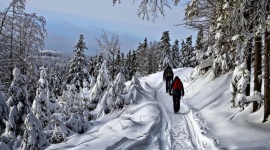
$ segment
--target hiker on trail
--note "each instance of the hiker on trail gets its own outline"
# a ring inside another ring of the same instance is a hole
[[[170,86],[171,81],[172,83],[173,77],[174,75],[172,70],[170,66],[168,65],[165,70],[163,74],[163,80],[166,80],[166,93],[168,93]]]
[[[174,113],[175,113],[179,112],[180,108],[180,102],[181,96],[184,96],[184,88],[182,83],[179,77],[177,76],[176,76],[170,87],[169,94],[170,95],[174,96],[173,97],[173,101]]]

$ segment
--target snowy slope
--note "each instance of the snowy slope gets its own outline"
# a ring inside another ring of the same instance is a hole
[[[251,149],[270,149],[270,122],[262,123],[263,118],[263,107],[257,113],[251,113],[251,109],[252,105],[246,107],[244,111],[239,108],[231,108],[230,97],[230,93],[229,88],[232,77],[232,72],[226,74],[219,77],[212,81],[207,72],[204,76],[200,76],[189,84],[186,88],[186,96],[184,100],[194,111],[198,117],[203,123],[206,130],[208,136],[216,139],[220,149],[244,149],[242,150]]]

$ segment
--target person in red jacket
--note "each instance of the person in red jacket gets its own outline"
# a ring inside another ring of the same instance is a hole
[[[184,96],[184,87],[179,77],[177,76],[176,76],[170,87],[169,92],[169,94],[173,96],[173,101],[174,113],[178,113],[180,109],[180,102],[181,96]]]
[[[164,71],[163,76],[163,80],[165,80],[166,84],[166,93],[168,93],[170,87],[171,81],[172,83],[173,77],[174,75],[172,70],[170,66],[168,65]]]

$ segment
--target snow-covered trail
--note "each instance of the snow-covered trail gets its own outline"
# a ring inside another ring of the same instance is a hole
[[[180,105],[180,111],[178,114],[174,114],[173,111],[173,103],[172,96],[165,92],[165,83],[162,79],[162,73],[158,73],[160,74],[154,74],[156,75],[156,79],[160,79],[159,80],[151,81],[147,80],[151,86],[155,87],[156,91],[156,93],[155,97],[157,101],[161,106],[165,107],[165,111],[169,116],[171,123],[167,123],[172,125],[171,126],[170,130],[171,138],[171,149],[174,150],[188,150],[207,149],[211,150],[216,148],[213,143],[213,140],[203,136],[201,133],[202,132],[200,128],[202,128],[196,123],[196,118],[193,113],[189,108],[184,102],[188,96],[188,87],[187,83],[184,82],[184,86],[186,91],[186,96],[182,97]],[[175,71],[175,76],[178,76],[183,80],[187,74],[192,70],[190,69],[185,69],[181,70],[182,69]]]
[[[174,114],[173,112],[173,108],[172,97],[168,95],[165,91],[165,88],[160,88],[162,89],[157,89],[157,93],[156,98],[159,103],[166,108],[167,114],[169,114],[171,123],[171,132],[170,130],[171,136],[171,145],[173,150],[191,150],[195,149],[193,144],[192,143],[190,135],[191,137],[191,135],[188,130],[190,130],[189,129],[185,120],[185,119],[184,115],[189,111],[187,107],[183,107],[183,103],[181,103],[181,109],[179,114]],[[166,85],[162,86],[165,87],[165,86]]]

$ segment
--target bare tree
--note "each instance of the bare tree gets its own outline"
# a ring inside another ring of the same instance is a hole
[[[31,80],[37,77],[30,76],[34,70],[33,69],[33,65],[36,60],[33,56],[38,53],[38,50],[42,49],[44,45],[44,41],[46,36],[46,31],[45,27],[46,23],[45,18],[41,16],[37,16],[35,13],[29,14],[25,12],[25,8],[26,0],[13,0],[8,7],[2,13],[0,10],[0,21],[1,19],[0,29],[0,78],[5,85],[9,85],[13,78],[12,73],[14,66],[16,66],[20,68],[23,74],[29,75],[30,79],[28,83],[34,83],[33,86],[29,84],[29,87],[33,88],[36,82]]]
[[[165,16],[165,12],[164,8],[166,7],[170,9],[171,9],[170,2],[167,0],[141,0],[138,10],[138,13],[137,13],[140,18],[141,16],[144,21],[144,19],[148,20],[152,19],[153,21],[159,17],[159,13],[160,14],[164,17]],[[113,0],[113,5],[118,4],[116,3],[121,3],[121,0]],[[174,1],[174,5],[176,5],[181,1],[179,0],[172,0],[173,3]],[[133,0],[133,3],[137,2],[135,1],[137,0]]]
[[[110,36],[112,37],[108,37],[107,33],[103,30],[103,34],[101,34],[99,38],[96,38],[97,43],[99,47],[100,52],[104,55],[107,60],[108,64],[109,63],[108,67],[110,71],[113,80],[117,73],[116,70],[116,65],[115,63],[116,57],[120,50],[120,43],[118,34],[114,33]]]

